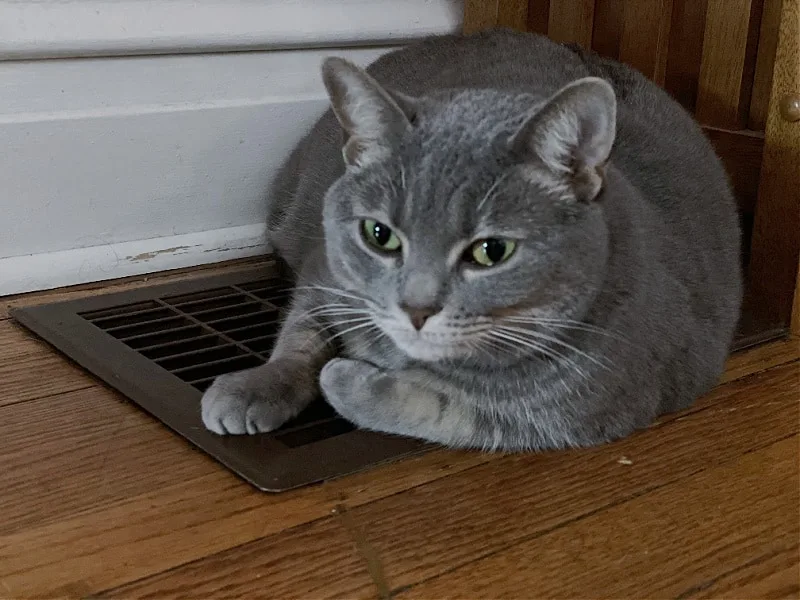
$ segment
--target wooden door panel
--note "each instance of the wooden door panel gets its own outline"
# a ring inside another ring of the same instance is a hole
[[[498,4],[498,25],[502,27],[508,27],[513,29],[524,30],[527,28],[528,14],[528,7],[526,3],[522,2],[514,2],[500,1]]]
[[[762,13],[756,63],[752,89],[748,127],[753,130],[763,131],[765,129],[772,84],[773,73],[781,14],[782,0],[764,0]]]
[[[498,10],[499,0],[465,0],[464,7],[465,12],[463,26],[464,33],[469,34],[482,30],[498,26]]]
[[[528,0],[527,5],[528,10],[527,17],[527,31],[538,33],[546,35],[548,30],[549,22],[550,4],[550,0]],[[525,4],[524,0],[517,3]]]
[[[701,66],[698,85],[696,116],[701,123],[718,127],[733,129],[746,127],[754,70],[761,13],[756,0],[708,0]]]
[[[665,87],[687,110],[694,111],[696,105],[702,56],[707,4],[705,0],[673,0],[673,6],[665,81]]]
[[[778,322],[789,322],[792,312],[792,298],[798,284],[798,260],[800,256],[800,120],[794,120],[790,112],[781,110],[782,101],[791,98],[800,98],[800,1],[786,0],[783,4],[770,105],[767,118],[764,154],[752,242],[753,247],[749,269],[749,279],[761,303],[762,309]],[[800,334],[800,315],[794,315],[795,334]]]
[[[550,6],[547,35],[553,40],[565,43],[569,42],[577,43],[586,48],[591,47],[595,4],[595,0],[556,0],[550,2]]]
[[[625,0],[596,0],[593,28],[592,49],[604,56],[619,59],[620,49],[623,33]]]
[[[673,4],[673,0],[638,0],[634,2],[624,2],[622,33],[618,59],[634,67],[661,85],[664,86]]]
[[[741,213],[751,214],[755,207],[758,195],[762,159],[764,147],[764,136],[759,132],[739,132],[705,127],[704,130],[710,139],[717,153],[720,157],[729,175]]]

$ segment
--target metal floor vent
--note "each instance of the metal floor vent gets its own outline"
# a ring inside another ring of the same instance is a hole
[[[418,441],[357,430],[320,399],[283,428],[269,434],[221,437],[205,430],[200,417],[200,398],[216,376],[260,365],[268,360],[279,326],[280,315],[291,295],[274,262],[250,271],[12,310],[15,319],[146,410],[163,423],[261,490],[276,492],[345,475],[391,459],[423,451],[427,446]]]

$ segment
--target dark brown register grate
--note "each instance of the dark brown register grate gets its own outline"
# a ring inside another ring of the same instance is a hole
[[[356,430],[321,400],[278,431],[263,435],[219,437],[204,429],[200,416],[199,402],[203,392],[218,375],[257,366],[268,359],[277,334],[281,313],[289,301],[289,291],[274,263],[243,273],[207,278],[58,303],[23,308],[12,311],[13,317],[166,424],[261,490],[280,491],[344,475],[390,459],[424,450],[426,446],[417,441]]]

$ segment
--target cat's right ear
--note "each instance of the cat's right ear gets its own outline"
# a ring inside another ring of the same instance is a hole
[[[346,165],[361,166],[384,158],[389,154],[392,145],[411,125],[414,107],[412,99],[396,93],[390,93],[362,69],[344,59],[333,57],[324,60],[322,67],[322,78],[330,99],[332,110],[345,132],[345,141],[342,152]]]

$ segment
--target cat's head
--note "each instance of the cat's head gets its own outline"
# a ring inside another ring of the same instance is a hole
[[[546,100],[534,95],[513,95],[484,90],[447,91],[416,99],[384,88],[367,73],[343,59],[331,58],[323,64],[323,78],[334,112],[344,131],[342,154],[346,172],[327,192],[324,208],[325,247],[330,268],[339,285],[366,298],[367,315],[408,357],[423,361],[470,357],[484,352],[496,355],[534,351],[549,331],[559,333],[557,323],[578,319],[593,299],[604,277],[609,241],[602,204],[604,168],[615,138],[616,102],[611,85],[596,77],[577,80]]]

